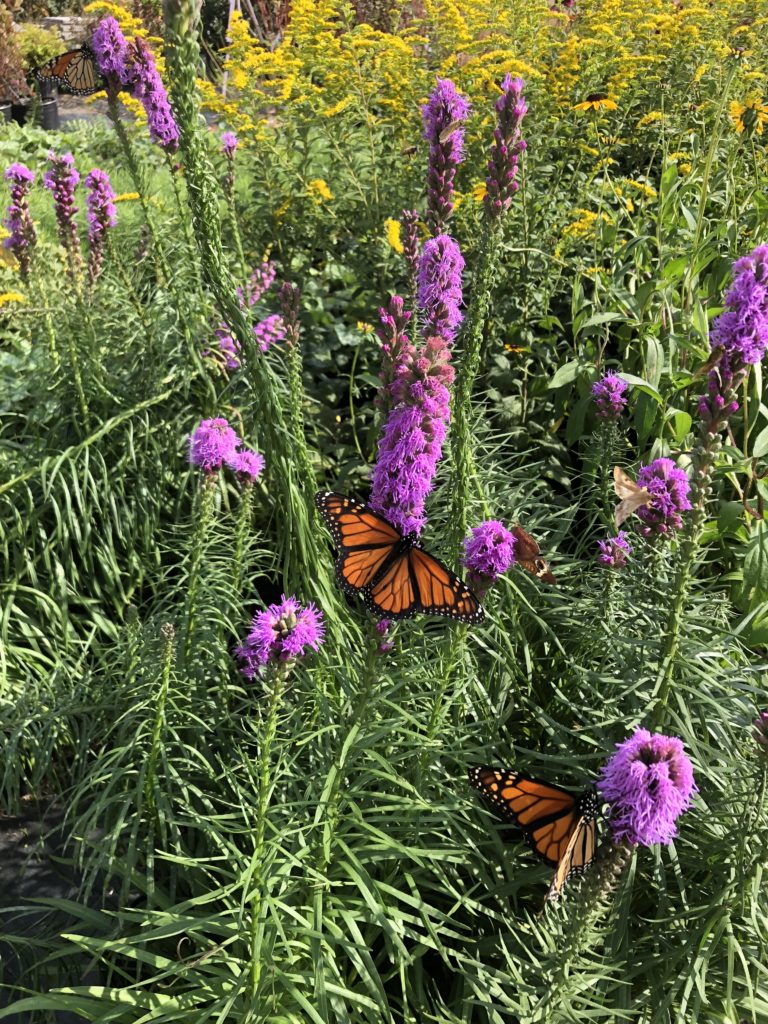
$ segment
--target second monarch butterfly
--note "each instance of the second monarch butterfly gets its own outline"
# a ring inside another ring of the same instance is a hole
[[[405,536],[367,505],[333,492],[317,492],[314,501],[330,530],[339,553],[336,568],[337,581],[346,593],[361,596],[370,611],[385,618],[404,619],[419,613],[449,617],[465,623],[479,623],[485,616],[479,600],[466,584],[438,560],[419,547],[412,535]]]
[[[598,807],[596,794],[591,788],[578,797],[560,787],[509,769],[475,765],[469,771],[469,781],[502,819],[510,822],[523,833],[525,840],[542,859],[557,869],[545,900],[557,900],[569,878],[586,870],[595,858],[598,834],[596,819]]]
[[[104,79],[96,67],[94,55],[91,49],[85,43],[80,48],[64,52],[31,72],[39,82],[53,82],[60,90],[77,95],[90,95],[104,88]]]

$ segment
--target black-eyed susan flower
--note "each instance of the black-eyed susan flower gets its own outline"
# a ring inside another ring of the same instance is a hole
[[[614,111],[618,109],[618,104],[605,93],[591,93],[581,102],[573,106],[572,110],[581,111],[599,111],[603,110],[610,111]]]

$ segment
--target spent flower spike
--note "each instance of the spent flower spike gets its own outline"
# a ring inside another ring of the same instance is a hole
[[[497,120],[491,152],[487,167],[486,192],[483,200],[488,216],[492,219],[498,218],[511,206],[512,198],[519,187],[517,179],[519,158],[528,146],[521,136],[521,126],[528,109],[523,96],[525,85],[523,80],[507,74],[502,82],[501,94],[496,103]]]
[[[6,170],[4,176],[10,187],[10,201],[4,223],[10,234],[4,241],[4,247],[10,249],[19,264],[20,274],[23,280],[27,279],[31,264],[31,255],[37,240],[35,228],[29,210],[28,194],[34,182],[35,174],[23,164],[13,163]]]
[[[639,487],[644,488],[653,496],[653,502],[638,509],[637,514],[643,524],[641,531],[645,537],[667,535],[682,528],[682,513],[690,510],[692,506],[689,498],[690,484],[687,474],[668,458],[659,458],[639,470],[637,482]]]
[[[421,109],[424,127],[424,137],[430,146],[427,176],[427,221],[433,232],[438,233],[448,220],[453,210],[454,180],[457,168],[463,158],[464,133],[462,125],[470,113],[470,102],[457,91],[455,84],[449,79],[439,79],[427,102]]]
[[[322,612],[312,603],[302,606],[295,596],[287,597],[283,595],[281,601],[268,606],[267,610],[257,613],[253,618],[250,630],[242,646],[235,651],[241,663],[241,673],[252,680],[270,663],[290,663],[303,656],[310,650],[318,651],[324,640],[325,630]]]
[[[616,745],[616,751],[602,769],[598,787],[600,794],[610,806],[608,822],[614,842],[648,846],[658,843],[669,844],[677,834],[676,820],[690,805],[696,788],[692,767],[680,739],[650,732],[640,727],[628,740]]]
[[[626,406],[627,402],[626,392],[628,388],[627,382],[615,374],[609,373],[593,384],[591,390],[597,418],[610,422],[617,422]]]
[[[87,197],[89,254],[88,271],[90,280],[94,281],[99,274],[103,260],[105,240],[108,230],[117,224],[117,215],[114,203],[115,196],[108,173],[95,167],[85,178],[85,185],[88,191]]]
[[[620,531],[617,535],[598,542],[599,551],[597,560],[600,565],[607,568],[620,569],[625,567],[627,563],[627,556],[632,554],[632,548],[627,535],[625,531]]]
[[[215,473],[234,456],[240,444],[240,440],[225,418],[213,418],[201,422],[189,439],[189,462],[209,475]]]

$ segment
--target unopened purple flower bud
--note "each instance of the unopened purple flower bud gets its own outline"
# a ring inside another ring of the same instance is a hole
[[[521,137],[521,124],[528,109],[523,97],[524,81],[507,74],[502,83],[500,96],[496,103],[498,122],[494,135],[486,182],[486,195],[484,200],[487,213],[493,220],[509,208],[514,194],[518,188],[517,178],[519,158],[526,148],[526,143]]]
[[[627,403],[626,391],[629,385],[620,377],[612,373],[606,375],[592,385],[592,394],[597,417],[605,421],[614,422],[618,421]]]
[[[624,568],[627,563],[627,556],[632,553],[632,548],[629,542],[627,534],[622,530],[615,536],[598,542],[599,552],[597,559],[598,563],[604,567],[618,569]]]
[[[32,253],[37,241],[36,231],[29,210],[28,194],[34,182],[35,174],[23,164],[14,163],[7,168],[4,176],[10,187],[11,200],[7,210],[7,216],[4,223],[10,234],[4,241],[4,247],[10,249],[19,264],[20,274],[25,282],[30,271]]]
[[[74,165],[74,158],[70,152],[58,157],[53,151],[49,151],[48,160],[53,167],[43,175],[43,185],[53,193],[55,211],[61,243],[66,250],[69,258],[68,263],[70,274],[75,276],[81,265],[80,243],[75,218],[79,208],[75,205],[75,190],[80,180],[80,176]]]
[[[85,184],[87,190],[89,255],[88,266],[89,277],[92,283],[99,274],[103,260],[107,231],[117,224],[117,215],[114,200],[115,196],[108,173],[95,167],[86,177]]]

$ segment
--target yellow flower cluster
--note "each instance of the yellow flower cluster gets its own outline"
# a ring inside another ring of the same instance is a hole
[[[20,293],[13,291],[0,293],[0,308],[11,303],[21,303],[25,302],[25,297]]]

